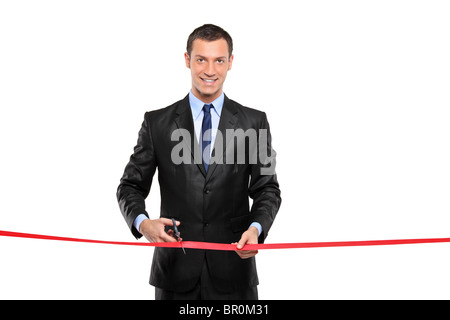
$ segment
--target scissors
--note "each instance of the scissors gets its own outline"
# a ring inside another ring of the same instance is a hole
[[[180,238],[180,234],[176,225],[176,222],[174,218],[172,218],[173,225],[175,238],[176,238],[178,242],[179,241],[181,242]],[[184,247],[181,247],[184,253],[185,255],[186,253]]]

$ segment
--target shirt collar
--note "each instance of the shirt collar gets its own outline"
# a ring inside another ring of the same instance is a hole
[[[189,99],[191,110],[193,117],[194,120],[198,118],[202,111],[203,107],[205,103],[199,99],[190,91],[189,94]],[[222,92],[220,96],[212,102],[212,103],[214,107],[213,109],[216,114],[220,117],[224,102],[224,93]]]

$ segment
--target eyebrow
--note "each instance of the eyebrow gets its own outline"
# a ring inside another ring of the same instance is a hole
[[[195,55],[195,58],[199,58],[206,59],[208,58],[201,55]],[[215,59],[227,59],[227,57],[225,56],[219,56],[221,57],[212,58]]]

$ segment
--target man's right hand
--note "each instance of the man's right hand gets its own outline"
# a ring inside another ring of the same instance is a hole
[[[177,240],[175,239],[173,230],[169,230],[168,232],[165,232],[165,226],[173,226],[172,220],[165,218],[153,219],[155,220],[147,219],[142,221],[139,227],[139,232],[150,242],[177,242]],[[180,221],[176,221],[176,225],[178,226],[180,225]],[[180,237],[180,241],[182,240]]]

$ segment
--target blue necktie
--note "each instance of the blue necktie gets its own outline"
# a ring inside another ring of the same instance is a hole
[[[210,109],[214,107],[213,106],[212,104],[205,104],[203,107],[204,114],[202,124],[201,135],[200,140],[201,138],[202,157],[204,166],[206,171],[208,170],[209,163],[210,159],[211,137],[211,131],[212,127],[211,120],[211,116]]]

